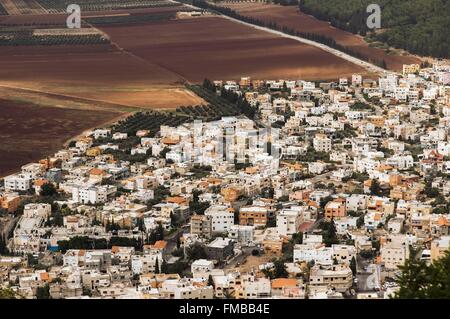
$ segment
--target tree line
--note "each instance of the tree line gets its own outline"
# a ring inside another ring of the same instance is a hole
[[[370,39],[383,42],[395,47],[404,49],[412,53],[441,58],[446,58],[450,57],[449,50],[450,37],[448,31],[450,27],[450,7],[447,0],[381,0],[377,2],[381,9],[381,26],[384,31],[375,33],[368,29],[366,21],[370,13],[365,12],[367,7],[373,0],[301,0],[299,4],[300,10],[321,20],[329,21],[331,25],[340,29],[364,36],[369,35]]]

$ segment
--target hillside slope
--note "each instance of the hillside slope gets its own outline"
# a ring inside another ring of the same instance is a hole
[[[385,42],[392,46],[404,49],[415,54],[444,58],[450,58],[450,35],[448,31],[450,27],[450,0],[377,0],[381,8],[381,16],[382,30],[375,33],[367,29],[366,22],[367,14],[366,7],[374,1],[370,0],[301,0],[299,6],[304,13],[310,14],[322,20],[330,21],[332,25],[350,32],[368,35],[369,40],[375,40]]]

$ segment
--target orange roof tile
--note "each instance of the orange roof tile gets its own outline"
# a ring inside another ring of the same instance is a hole
[[[111,248],[111,252],[114,253],[115,253],[119,252],[120,248],[119,246],[112,246]]]
[[[163,138],[161,142],[164,144],[169,145],[174,145],[179,143],[179,140],[177,139],[173,139],[166,137],[167,138]]]
[[[34,183],[34,185],[40,187],[49,182],[48,180],[44,179],[37,179]]]
[[[104,175],[105,173],[102,169],[94,168],[89,171],[90,175]]]
[[[152,248],[157,249],[163,249],[167,246],[167,242],[163,240],[160,240],[156,241],[154,245],[151,246]]]
[[[182,204],[186,202],[186,199],[180,196],[175,196],[173,197],[169,197],[167,198],[167,202],[170,203]]]
[[[44,281],[48,281],[49,279],[49,274],[46,272],[42,272],[44,273],[40,273],[40,280]]]
[[[199,184],[199,186],[204,187],[208,187],[209,185],[210,184],[206,181],[201,181]]]
[[[297,285],[297,279],[285,278],[277,278],[273,280],[272,281],[272,288],[277,288],[292,287],[296,287]]]
[[[319,204],[317,202],[313,201],[309,201],[309,202],[307,203],[309,207],[310,206],[314,207],[319,208]]]
[[[444,216],[440,216],[438,220],[438,225],[442,226],[446,225],[450,225],[450,224],[446,217]]]

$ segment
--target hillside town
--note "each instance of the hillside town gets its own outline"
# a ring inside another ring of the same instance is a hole
[[[40,161],[22,166],[21,171],[5,177],[0,184],[0,287],[11,291],[22,298],[85,299],[260,299],[388,299],[398,291],[397,276],[408,259],[418,259],[431,265],[444,255],[450,244],[450,65],[437,61],[431,65],[404,65],[402,74],[386,72],[378,78],[363,77],[358,74],[332,82],[293,80],[260,80],[244,77],[237,81],[205,79],[203,89],[223,98],[245,100],[242,114],[217,118],[193,117],[179,125],[161,125],[156,133],[147,129],[132,115],[111,126],[93,129],[73,139],[67,147]],[[156,124],[150,113],[141,115]]]

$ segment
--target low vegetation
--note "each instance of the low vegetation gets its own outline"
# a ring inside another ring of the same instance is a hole
[[[109,39],[100,33],[84,34],[72,34],[68,32],[64,34],[39,35],[35,34],[33,29],[16,28],[8,29],[5,28],[0,31],[0,46],[34,45],[43,45],[47,46],[60,45],[86,45],[105,44],[109,43]]]

